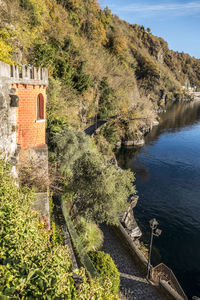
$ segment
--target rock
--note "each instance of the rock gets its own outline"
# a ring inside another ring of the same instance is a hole
[[[138,226],[132,230],[130,234],[131,238],[136,239],[136,238],[140,238],[142,235],[142,233],[139,227]]]
[[[133,140],[124,141],[123,144],[125,147],[134,146],[143,146],[145,143],[144,138],[139,138],[141,139]]]
[[[120,217],[119,215],[120,221],[121,223],[128,233],[133,240],[142,236],[142,233],[134,217],[133,209],[136,205],[138,201],[139,197],[137,196],[132,196],[129,201],[130,201],[130,205],[127,211],[125,211]]]
[[[129,200],[130,205],[129,209],[133,209],[137,204],[139,197],[140,196],[134,195],[130,197]]]
[[[157,54],[157,61],[162,64],[163,64],[164,60],[164,57],[162,47]]]
[[[142,146],[146,143],[145,142],[144,138],[141,138],[141,139],[134,141],[134,146]]]
[[[119,141],[116,143],[116,147],[119,148],[120,148],[122,143],[123,142]]]
[[[152,126],[156,126],[159,125],[159,121],[158,120],[154,120],[152,124]]]
[[[128,140],[130,141],[124,141],[123,144],[125,146],[133,146],[134,145],[134,141]]]

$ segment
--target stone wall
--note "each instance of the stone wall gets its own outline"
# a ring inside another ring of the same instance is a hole
[[[49,186],[48,165],[48,150],[47,145],[43,145],[39,147],[38,147],[23,149],[20,150],[19,155],[19,160],[18,167],[20,178],[23,182],[27,182],[29,186],[33,186],[36,191],[41,192],[45,192],[47,191]]]
[[[16,171],[17,157],[18,153],[17,138],[17,107],[11,107],[11,99],[10,95],[13,93],[12,86],[10,79],[10,66],[0,61],[0,153],[2,158],[12,163],[13,167],[13,172],[15,176],[17,176]]]

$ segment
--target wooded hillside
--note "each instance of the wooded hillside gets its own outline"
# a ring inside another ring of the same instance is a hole
[[[133,117],[146,118],[151,122],[155,119],[156,113],[161,105],[167,101],[186,98],[180,86],[187,84],[200,88],[200,60],[193,58],[186,54],[174,52],[168,49],[167,43],[162,39],[151,34],[151,30],[138,25],[131,25],[112,14],[108,8],[101,10],[97,0],[12,0],[2,0],[0,11],[0,60],[14,64],[26,63],[49,68],[50,77],[49,98],[49,126],[66,123],[75,127],[85,127],[87,123],[97,115],[102,118],[106,118],[112,115],[120,115],[122,119],[128,122],[125,130],[133,133],[138,126],[137,122],[130,122]]]

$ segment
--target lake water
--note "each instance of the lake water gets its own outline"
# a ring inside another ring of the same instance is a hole
[[[139,197],[139,201],[137,206],[134,210],[136,220],[144,234],[142,238],[145,244],[149,243],[150,236],[149,219],[156,218],[159,222],[159,228],[162,229],[162,234],[159,238],[155,237],[152,255],[152,261],[153,265],[163,262],[169,266],[174,272],[187,295],[191,298],[191,296],[200,296],[200,104],[180,104],[172,105],[162,117],[158,126],[154,127],[151,133],[146,136],[146,144],[143,148],[129,149],[121,149],[118,158],[119,165],[123,168],[129,168],[136,174],[136,186]]]

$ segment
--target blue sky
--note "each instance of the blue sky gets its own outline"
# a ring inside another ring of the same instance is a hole
[[[125,20],[132,24],[139,24],[145,26],[145,28],[150,27],[154,35],[162,37],[168,42],[169,48],[176,51],[188,53],[192,56],[200,59],[200,1],[176,0],[175,1],[169,0],[162,1],[158,0],[111,0],[98,0],[103,9],[106,5],[111,9],[112,13],[118,15],[120,18]]]

